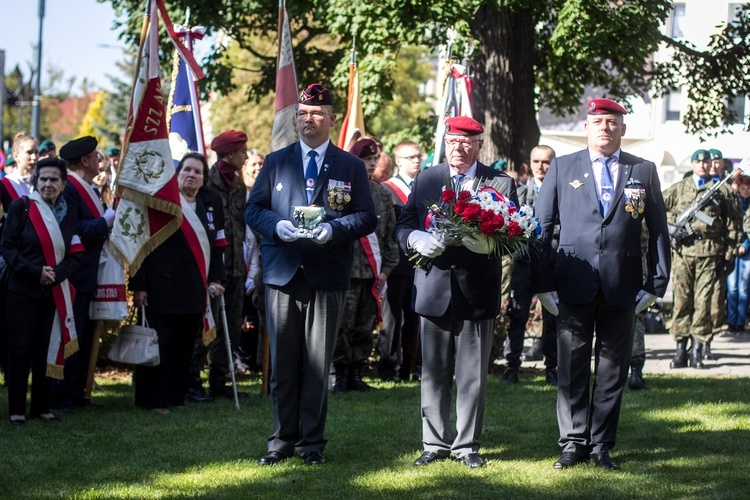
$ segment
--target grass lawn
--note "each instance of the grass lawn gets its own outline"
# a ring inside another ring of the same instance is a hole
[[[307,467],[296,457],[274,467],[259,467],[256,460],[265,453],[265,438],[272,432],[271,400],[258,396],[260,384],[258,377],[240,377],[241,389],[252,394],[237,412],[229,399],[212,404],[190,404],[163,417],[135,407],[128,376],[99,377],[95,400],[104,404],[71,414],[61,414],[62,424],[31,421],[19,429],[7,424],[7,393],[0,388],[0,498],[338,498],[588,498],[749,498],[750,490],[750,378],[701,379],[673,376],[648,376],[649,390],[637,392],[626,390],[619,429],[619,444],[612,454],[624,470],[617,472],[601,470],[589,464],[563,471],[551,468],[559,453],[555,412],[555,389],[545,384],[541,375],[523,371],[520,384],[503,386],[498,376],[490,376],[481,453],[489,461],[484,469],[469,469],[452,460],[418,468],[410,465],[422,450],[418,384],[371,383],[380,389],[373,393],[330,396],[325,466]]]

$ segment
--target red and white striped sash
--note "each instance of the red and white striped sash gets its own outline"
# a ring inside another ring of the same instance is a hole
[[[68,174],[68,180],[74,187],[80,196],[90,212],[96,219],[104,216],[104,209],[100,199],[94,190],[94,188],[75,172],[69,171]]]
[[[22,196],[28,196],[29,192],[28,187],[24,183],[10,175],[4,177],[0,180],[8,193],[12,201]]]
[[[381,184],[386,185],[392,189],[400,199],[402,203],[406,203],[411,190],[407,184],[399,177],[392,177]]]
[[[372,269],[374,277],[374,280],[371,292],[375,298],[377,306],[377,316],[378,322],[382,321],[382,316],[380,296],[380,291],[377,285],[381,267],[382,259],[380,248],[376,233],[374,232],[364,237],[360,238],[360,242],[364,251],[366,258]]]
[[[58,379],[63,379],[63,372],[64,360],[78,350],[78,344],[72,305],[75,298],[75,291],[67,279],[52,288],[52,292],[56,309],[47,355],[47,376]],[[65,242],[58,223],[49,205],[43,200],[38,192],[33,192],[29,197],[29,218],[40,241],[46,264],[51,267],[56,267],[65,257],[66,253]],[[74,235],[71,241],[70,253],[83,252],[83,247],[78,236]]]

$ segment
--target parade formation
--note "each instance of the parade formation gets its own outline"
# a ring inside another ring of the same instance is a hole
[[[273,401],[265,455],[256,458],[259,466],[274,466],[297,456],[309,467],[326,464],[328,398],[382,390],[383,383],[416,382],[420,388],[421,439],[414,435],[414,468],[451,458],[469,469],[485,467],[480,445],[492,365],[503,361],[502,384],[518,384],[523,362],[543,361],[543,385],[556,387],[556,405],[548,408],[558,423],[559,458],[549,466],[563,470],[588,462],[611,472],[620,469],[614,450],[625,388],[645,390],[645,320],[671,287],[673,302],[669,331],[676,345],[670,369],[705,369],[717,358],[711,342],[718,337],[744,339],[750,293],[750,179],[747,161],[736,167],[718,149],[698,149],[691,156],[691,172],[663,191],[656,163],[626,152],[627,109],[607,96],[588,99],[583,108],[586,148],[561,156],[545,143],[530,147],[528,172],[510,172],[479,160],[489,130],[471,110],[470,83],[463,82],[468,106],[441,116],[432,159],[416,139],[402,140],[389,152],[377,137],[362,134],[352,86],[347,107],[334,100],[329,75],[299,87],[287,53],[279,58],[279,75],[292,75],[277,95],[272,151],[253,143],[252,131],[223,130],[204,142],[196,94],[176,86],[168,103],[163,99],[156,52],[160,17],[171,37],[175,31],[160,0],[153,1],[146,20],[123,145],[103,151],[93,136],[80,136],[61,145],[21,131],[15,135],[0,184],[2,207],[0,254],[0,363],[7,392],[9,425],[22,428],[30,418],[57,423],[97,402],[92,387],[104,321],[123,322],[130,309],[133,324],[155,331],[158,359],[132,363],[134,406],[165,416],[178,407],[233,399],[236,406],[253,403],[249,393],[237,390],[237,364],[263,372],[263,391]],[[186,86],[202,75],[189,50],[180,51]],[[500,324],[508,336],[497,360],[491,355]],[[281,11],[279,26],[288,31],[287,15]],[[342,121],[340,141],[331,137]],[[531,349],[523,346],[534,328]]]

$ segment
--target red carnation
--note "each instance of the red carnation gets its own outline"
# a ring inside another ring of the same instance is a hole
[[[455,194],[454,190],[450,189],[444,189],[442,193],[442,198],[443,202],[448,203],[452,203],[455,199]]]
[[[520,226],[517,222],[513,221],[512,221],[508,224],[507,233],[510,237],[512,237],[519,236],[522,232],[522,230]]]
[[[481,216],[481,209],[479,205],[469,203],[465,209],[462,214],[464,221],[469,222],[474,220],[478,220]]]
[[[472,195],[471,192],[464,190],[462,191],[460,191],[458,195],[458,200],[466,200],[470,199]]]

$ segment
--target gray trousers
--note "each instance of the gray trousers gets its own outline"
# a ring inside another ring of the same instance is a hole
[[[488,366],[492,341],[494,318],[476,321],[455,319],[450,312],[442,317],[422,317],[420,322],[422,339],[422,365],[421,398],[423,449],[447,457],[451,452],[458,458],[479,450],[479,439],[483,424]],[[456,434],[453,433],[450,417],[454,374],[456,385]]]
[[[313,451],[322,452],[327,442],[324,435],[327,412],[328,384],[329,369],[343,312],[345,291],[324,291],[311,289],[305,280],[302,272],[297,272],[293,279],[284,287],[266,286],[266,313],[270,346],[271,370],[270,387],[273,405],[273,434],[267,440],[268,451],[278,451],[290,457],[295,450],[301,455]]]

